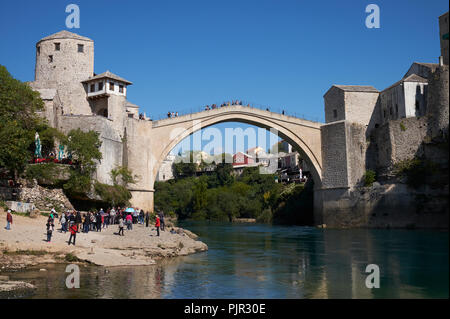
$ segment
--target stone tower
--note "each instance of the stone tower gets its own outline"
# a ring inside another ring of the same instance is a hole
[[[41,39],[36,45],[36,60],[34,88],[47,89],[57,89],[64,114],[80,114],[91,115],[91,109],[86,98],[86,90],[83,81],[94,75],[94,43],[91,39],[66,31],[59,32]]]

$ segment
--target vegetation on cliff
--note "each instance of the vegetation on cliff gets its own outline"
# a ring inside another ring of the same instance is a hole
[[[4,66],[0,65],[0,167],[4,168],[9,171],[16,177],[24,171],[28,162],[33,157],[34,147],[33,149],[35,133],[38,132],[42,137],[41,143],[43,149],[50,147],[59,134],[55,129],[50,128],[46,122],[38,113],[43,110],[44,104],[40,97],[39,93],[32,90],[27,84],[13,78]]]
[[[175,214],[181,219],[209,220],[230,221],[236,218],[254,218],[260,222],[266,222],[298,224],[312,224],[312,189],[302,184],[293,184],[285,185],[276,182],[275,175],[265,174],[260,174],[257,167],[245,168],[241,176],[234,177],[231,173],[233,169],[231,164],[222,163],[217,165],[216,170],[200,177],[190,176],[179,178],[165,182],[155,182],[155,207],[162,210],[166,213]],[[186,163],[178,163],[177,166],[180,170],[189,171],[198,164]]]
[[[95,182],[94,187],[95,193],[101,197],[104,202],[111,206],[128,206],[130,200],[132,196],[130,192],[127,188],[129,184],[135,184],[138,177],[132,173],[133,172],[126,167],[120,166],[111,170],[110,174],[114,185],[109,185],[97,182]]]
[[[118,168],[111,173],[114,181],[114,185],[105,185],[92,180],[98,162],[103,158],[100,151],[101,143],[98,132],[92,131],[83,132],[81,129],[71,130],[67,135],[49,126],[45,118],[41,115],[44,108],[44,104],[38,92],[32,90],[29,85],[13,78],[4,66],[0,65],[0,168],[7,172],[16,179],[22,177],[28,180],[36,180],[40,183],[50,184],[54,187],[61,187],[70,198],[86,199],[93,189],[103,202],[118,204],[128,203],[131,195],[125,186],[134,182],[135,176],[125,168]],[[61,179],[61,167],[51,162],[32,165],[28,165],[34,155],[35,147],[35,132],[39,133],[42,154],[48,154],[54,150],[57,144],[62,144],[73,160],[73,164],[67,167],[68,175]]]

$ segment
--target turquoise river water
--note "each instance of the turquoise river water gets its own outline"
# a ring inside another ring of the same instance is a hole
[[[47,272],[39,272],[40,266],[9,274],[11,279],[32,282],[38,287],[33,295],[19,296],[25,298],[236,298],[432,298],[449,298],[449,243],[448,232],[417,230],[337,230],[290,226],[275,226],[260,224],[237,224],[209,222],[186,222],[180,225],[198,234],[200,239],[210,247],[208,252],[158,262],[155,266],[107,268],[91,266],[81,266],[80,289],[67,289],[65,285],[66,276],[65,265],[46,265]],[[380,288],[366,288],[366,268],[367,264],[376,264],[380,271]]]

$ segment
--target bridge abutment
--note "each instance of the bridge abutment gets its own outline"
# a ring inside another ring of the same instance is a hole
[[[130,201],[133,207],[136,207],[145,211],[152,212],[154,211],[154,190],[152,189],[150,190],[130,190],[132,197]]]

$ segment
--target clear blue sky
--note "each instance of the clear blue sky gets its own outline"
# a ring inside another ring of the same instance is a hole
[[[382,89],[397,81],[406,71],[413,61],[436,62],[439,55],[438,16],[448,11],[448,1],[441,0],[337,1],[274,1],[256,0],[220,1],[216,0],[200,1],[99,1],[2,1],[0,15],[0,62],[18,79],[25,81],[34,79],[35,43],[43,37],[65,29],[65,6],[72,3],[79,4],[81,12],[81,28],[69,30],[91,38],[95,41],[95,73],[101,73],[107,69],[135,83],[129,90],[129,100],[139,105],[149,114],[159,114],[168,109],[183,110],[195,109],[199,106],[236,98],[293,112],[323,121],[323,95],[332,84],[367,84]],[[379,4],[381,14],[381,29],[366,29],[364,22],[366,17],[365,6],[371,3]]]
[[[354,0],[330,1],[238,0],[220,1],[216,0],[108,1],[2,1],[0,8],[0,64],[5,65],[13,76],[23,81],[34,80],[35,44],[41,38],[64,29],[66,17],[65,6],[71,3],[79,5],[81,12],[81,28],[68,30],[95,40],[95,72],[100,73],[108,70],[133,82],[128,92],[128,99],[139,106],[148,115],[156,117],[170,110],[184,112],[198,109],[203,105],[238,99],[304,116],[310,119],[324,121],[323,96],[332,84],[372,85],[379,89],[384,89],[401,78],[413,61],[437,62],[440,54],[438,30],[438,16],[448,11],[448,0],[378,0],[360,1]],[[367,29],[365,7],[371,3],[378,4],[381,12],[381,29]]]

